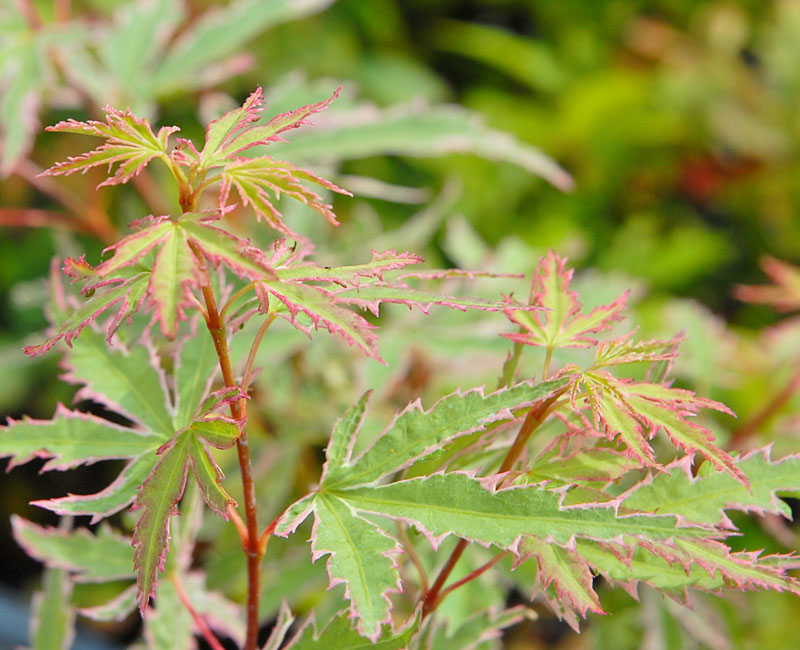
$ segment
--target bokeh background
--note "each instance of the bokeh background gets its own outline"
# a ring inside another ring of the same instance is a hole
[[[329,95],[339,84],[345,87],[329,115],[320,116],[323,137],[301,132],[274,155],[312,163],[358,196],[335,203],[343,228],[327,233],[320,254],[341,263],[381,245],[415,250],[435,264],[527,273],[550,247],[571,259],[588,304],[598,304],[633,286],[635,310],[630,321],[651,336],[688,332],[685,358],[676,368],[679,382],[729,404],[746,423],[791,379],[800,343],[796,323],[768,307],[737,301],[734,286],[765,282],[759,264],[765,254],[800,263],[800,2],[793,0],[494,0],[313,0],[257,1],[0,0],[0,372],[0,415],[48,418],[58,402],[70,403],[75,389],[59,382],[58,354],[30,361],[20,351],[45,328],[46,280],[53,257],[85,251],[91,262],[134,217],[171,210],[176,199],[157,170],[131,186],[93,193],[99,173],[54,180],[36,176],[53,162],[85,150],[86,142],[42,132],[43,126],[68,117],[96,119],[103,105],[126,106],[159,124],[181,124],[184,137],[201,138],[203,123],[238,104],[257,86],[264,86],[271,113]],[[618,589],[605,595],[612,616],[591,619],[580,638],[547,614],[507,635],[508,648],[797,648],[800,638],[792,626],[800,601],[772,594],[700,603],[694,614],[645,593],[641,607]],[[6,522],[11,513],[54,524],[27,501],[63,494],[109,477],[100,466],[62,476],[39,475],[35,463],[1,478],[2,576],[12,600],[25,603],[38,570],[14,544]],[[384,355],[396,361],[409,395],[448,386],[454,355],[470,354],[468,342],[455,342],[431,352],[410,333]],[[785,454],[797,447],[799,401],[792,392],[755,434],[751,447],[771,442]],[[789,552],[797,540],[791,527],[783,526],[777,539],[752,522],[750,533],[771,551]],[[24,643],[24,628],[17,617],[5,633],[16,643]],[[388,381],[393,375],[366,369],[366,376]],[[735,425],[727,424],[719,436],[735,438]],[[329,373],[319,381],[337,383],[335,363]],[[491,351],[502,360],[504,347],[498,338]],[[335,403],[319,419],[333,422]]]

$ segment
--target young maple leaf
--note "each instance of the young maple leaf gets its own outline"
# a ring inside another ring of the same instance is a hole
[[[518,333],[507,333],[502,335],[513,341],[529,345],[546,347],[550,350],[561,347],[590,347],[597,344],[597,340],[590,335],[610,328],[614,322],[621,320],[621,312],[627,303],[628,291],[610,304],[598,307],[587,314],[581,314],[581,306],[576,293],[568,290],[573,274],[573,269],[566,270],[566,259],[551,251],[538,264],[533,281],[531,303],[545,309],[540,311],[522,311],[509,309],[505,312],[511,320],[521,326],[522,331]]]
[[[265,261],[274,274],[272,278],[263,278],[256,283],[256,292],[260,300],[262,312],[270,311],[290,321],[293,325],[309,336],[312,328],[325,327],[329,332],[343,336],[349,344],[359,348],[370,356],[381,361],[377,348],[377,338],[371,331],[376,328],[350,306],[368,309],[377,315],[381,303],[388,302],[404,304],[410,307],[415,305],[427,312],[432,304],[463,310],[468,308],[495,311],[508,308],[508,303],[477,298],[449,296],[411,288],[403,278],[425,276],[425,273],[406,273],[406,267],[420,263],[422,259],[410,253],[390,250],[379,253],[372,250],[372,260],[363,264],[334,267],[322,267],[304,260],[310,249],[302,244],[291,248],[284,239],[273,244],[273,255]]]
[[[761,261],[761,266],[774,283],[770,285],[754,286],[737,286],[735,290],[736,297],[743,301],[768,304],[781,311],[792,311],[800,309],[800,268],[781,261],[767,255]]]
[[[138,174],[153,158],[159,157],[172,167],[168,149],[168,140],[170,135],[180,130],[174,126],[160,128],[156,136],[147,120],[135,117],[129,110],[123,112],[106,105],[106,122],[93,121],[81,122],[71,119],[46,128],[47,131],[75,133],[105,138],[106,143],[92,151],[56,164],[42,174],[45,175],[69,175],[78,171],[85,173],[91,168],[106,164],[109,170],[116,164],[120,164],[115,174],[99,184],[98,187],[125,183]]]
[[[26,347],[25,352],[32,356],[43,354],[62,338],[69,345],[85,326],[115,305],[119,305],[119,310],[107,327],[109,341],[124,321],[144,306],[152,309],[164,335],[171,338],[175,336],[179,322],[187,318],[186,309],[196,301],[192,293],[208,282],[205,269],[197,255],[203,256],[215,265],[224,264],[240,277],[250,280],[273,279],[274,274],[262,252],[251,246],[249,242],[213,225],[219,217],[206,214],[185,213],[175,219],[164,216],[147,218],[134,223],[139,229],[105,250],[113,252],[113,256],[94,268],[82,260],[66,259],[64,271],[83,284],[82,292],[89,299],[63,323],[54,335],[41,344]]]
[[[262,125],[257,125],[264,110],[264,98],[260,87],[240,106],[207,125],[205,146],[199,153],[188,140],[181,140],[173,158],[177,163],[190,167],[192,174],[200,178],[213,169],[219,169],[218,179],[221,183],[219,204],[223,210],[233,189],[238,194],[243,204],[251,206],[259,219],[263,219],[277,230],[293,238],[298,238],[284,222],[273,201],[287,195],[309,206],[334,224],[338,224],[331,207],[319,195],[303,183],[311,183],[341,194],[352,196],[350,192],[311,172],[284,161],[277,161],[268,156],[244,157],[240,154],[254,147],[282,140],[281,133],[310,123],[309,116],[324,109],[339,96],[340,87],[326,100],[278,115]]]

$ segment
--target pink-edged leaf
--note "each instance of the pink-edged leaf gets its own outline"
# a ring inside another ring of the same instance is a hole
[[[157,573],[163,571],[167,552],[169,547],[169,519],[178,513],[177,505],[185,489],[189,464],[189,452],[190,436],[184,434],[176,437],[166,447],[162,448],[159,460],[149,477],[140,488],[132,509],[141,509],[142,513],[135,527],[133,536],[134,556],[134,564],[137,574],[139,610],[143,613],[151,596],[155,593]]]
[[[650,427],[653,433],[662,428],[673,443],[687,454],[698,452],[713,464],[716,468],[727,472],[744,486],[748,485],[747,478],[728,453],[713,444],[714,436],[707,428],[687,421],[686,417],[692,417],[700,407],[711,408],[727,411],[726,407],[710,400],[696,398],[688,391],[658,387],[678,394],[670,399],[665,399],[654,396],[662,394],[662,390],[653,391],[650,384],[631,384],[625,397],[630,409]]]
[[[251,245],[249,241],[235,236],[226,231],[210,224],[214,219],[209,219],[207,215],[188,213],[181,216],[179,223],[180,227],[185,231],[188,241],[195,246],[210,260],[215,264],[224,264],[240,277],[252,280],[269,279],[274,278],[275,274],[261,251]]]
[[[610,440],[619,439],[633,456],[646,466],[656,466],[655,455],[647,440],[645,433],[650,433],[645,428],[641,420],[627,408],[621,398],[620,393],[602,381],[593,381],[591,377],[587,377],[584,382],[587,393],[587,398],[592,410],[595,427],[604,432]]]
[[[590,448],[571,450],[563,454],[557,449],[550,449],[535,460],[528,473],[528,480],[532,482],[547,480],[570,484],[597,483],[607,483],[618,479],[628,472],[642,467],[639,462],[627,455],[613,449],[602,447],[588,447]]]
[[[422,531],[435,549],[446,536],[452,535],[518,553],[518,544],[523,537],[533,536],[571,548],[578,537],[600,540],[619,541],[628,536],[651,540],[696,539],[719,535],[712,529],[684,524],[678,518],[638,514],[618,516],[613,505],[584,504],[572,507],[561,506],[561,494],[538,485],[497,489],[497,484],[503,477],[482,480],[461,472],[452,472],[394,482],[386,485],[359,487],[324,491],[341,499],[355,510],[412,523]]]
[[[84,607],[79,610],[80,615],[95,621],[120,623],[129,617],[136,608],[136,584],[132,585],[107,602],[89,607]]]
[[[31,645],[34,649],[59,650],[67,650],[72,647],[75,635],[75,609],[71,603],[73,584],[66,572],[56,569],[46,569],[44,573],[42,589],[34,595],[32,602],[32,612],[30,632]]]
[[[258,87],[246,100],[242,106],[226,113],[221,117],[209,123],[206,128],[205,146],[199,155],[199,162],[205,167],[212,167],[216,161],[222,161],[229,155],[224,152],[235,139],[245,133],[253,132],[252,124],[259,120],[264,109],[264,100],[261,87]]]
[[[260,157],[249,159],[236,159],[227,163],[221,172],[220,209],[226,205],[231,188],[235,189],[241,198],[243,204],[252,206],[258,218],[264,218],[273,228],[293,238],[298,238],[282,220],[282,216],[271,200],[271,195],[276,200],[285,194],[307,205],[323,216],[334,225],[338,223],[330,205],[325,203],[321,196],[306,187],[301,181],[311,182],[334,192],[350,196],[351,193],[312,173],[284,161],[276,161],[269,157]]]
[[[597,343],[597,339],[591,335],[608,329],[620,319],[627,300],[627,293],[608,305],[598,307],[587,314],[582,314],[577,294],[568,290],[574,271],[566,269],[566,259],[551,251],[540,262],[533,280],[532,303],[546,310],[532,312],[509,309],[506,313],[511,320],[521,326],[523,332],[503,335],[516,342],[549,348],[568,347],[589,347]]]
[[[315,113],[325,110],[338,96],[341,90],[341,85],[328,99],[277,115],[269,120],[266,124],[241,130],[228,139],[218,154],[217,158],[229,158],[236,155],[249,148],[258,145],[266,145],[272,142],[283,140],[278,134],[312,123],[307,119]]]
[[[94,274],[98,281],[115,277],[120,270],[135,263],[145,256],[148,252],[169,236],[174,228],[174,224],[165,216],[156,218],[145,227],[125,237],[115,244],[106,249],[105,253],[112,251],[114,256],[94,268]]]
[[[109,346],[98,333],[91,329],[86,329],[62,363],[66,373],[62,376],[62,380],[82,386],[76,395],[76,399],[89,400],[103,405],[109,410],[123,415],[161,438],[161,444],[170,439],[176,430],[173,426],[165,375],[160,367],[160,361],[152,344],[145,338],[140,343],[129,348],[119,345]]]
[[[390,284],[375,282],[365,286],[335,290],[336,300],[340,302],[351,304],[368,310],[377,315],[381,303],[394,303],[407,305],[409,308],[415,306],[419,308],[426,314],[433,305],[448,307],[464,311],[468,309],[475,309],[487,311],[502,311],[508,309],[508,301],[496,301],[479,298],[452,296]]]
[[[275,623],[269,637],[261,650],[280,650],[288,631],[295,619],[285,599],[282,599]]]
[[[70,158],[66,161],[55,165],[43,173],[47,175],[67,175],[79,171],[84,173],[90,168],[105,164],[110,169],[115,164],[119,164],[116,173],[98,186],[113,185],[127,182],[136,175],[155,157],[160,157],[169,163],[168,140],[170,135],[180,129],[176,127],[162,127],[156,136],[146,119],[136,118],[129,110],[125,112],[106,106],[106,122],[93,121],[79,122],[71,119],[46,128],[47,131],[66,132],[90,135],[106,139],[107,143],[84,155]]]
[[[202,439],[209,444],[219,449],[224,449],[229,448],[234,445],[236,441],[241,435],[241,430],[237,423],[222,416],[204,419],[193,422],[189,428],[193,435]]]
[[[360,634],[375,642],[381,634],[381,625],[391,622],[389,592],[400,592],[400,579],[397,565],[391,556],[400,550],[397,542],[374,524],[357,515],[340,499],[334,496],[318,495],[315,501],[315,521],[312,536],[312,556],[314,560],[325,555],[330,555],[327,564],[331,587],[341,583],[345,583],[345,597],[351,601],[350,616],[358,620],[357,629]]]
[[[363,264],[333,267],[322,267],[312,264],[297,264],[283,268],[276,268],[276,274],[281,281],[318,281],[329,282],[345,286],[353,286],[358,287],[362,282],[373,277],[382,282],[384,273],[404,268],[410,265],[421,263],[422,258],[407,252],[399,253],[393,249],[380,253],[373,250],[371,261]]]
[[[210,415],[215,411],[228,406],[232,403],[247,398],[247,394],[242,391],[240,387],[236,386],[224,387],[209,394],[199,405],[194,415],[194,419],[197,420]]]
[[[792,311],[800,309],[800,268],[766,255],[761,261],[761,267],[775,284],[758,286],[737,286],[735,290],[736,297],[744,301],[771,305],[781,311]]]
[[[794,496],[800,495],[800,456],[791,456],[775,461],[771,460],[769,447],[749,453],[736,461],[737,468],[747,476],[749,486],[744,485],[726,472],[707,471],[696,477],[692,474],[688,456],[666,466],[668,472],[648,477],[625,493],[622,506],[633,510],[675,514],[692,521],[724,526],[732,529],[733,525],[725,513],[726,510],[736,510],[763,515],[767,513],[778,514],[791,519],[791,510],[785,501],[778,497],[778,493]]]
[[[198,261],[188,244],[185,231],[175,226],[170,235],[164,239],[155,258],[150,279],[148,293],[155,306],[155,313],[163,334],[170,339],[175,337],[179,320],[186,320],[186,307],[193,305],[191,287],[198,285],[197,278],[202,276],[202,267],[198,266]]]
[[[277,521],[275,528],[275,534],[282,537],[287,537],[295,532],[298,527],[314,512],[316,493],[312,493],[304,496],[296,501],[287,508]]]
[[[163,443],[163,438],[155,434],[138,432],[124,428],[92,415],[69,410],[59,404],[52,420],[37,420],[26,418],[19,421],[9,420],[7,425],[0,427],[0,457],[11,457],[10,467],[26,463],[35,458],[48,458],[41,471],[62,470],[103,460],[131,458],[153,450]]]
[[[82,495],[73,495],[45,500],[33,501],[32,504],[60,515],[71,515],[75,516],[88,515],[92,517],[91,524],[118,512],[132,503],[136,496],[138,489],[152,472],[158,458],[154,451],[135,458],[129,462],[115,480],[104,489],[94,494]]]
[[[353,461],[341,454],[341,439],[337,434],[336,455],[329,457],[322,486],[329,489],[367,484],[403,469],[416,460],[440,448],[447,441],[473,432],[485,430],[489,424],[515,418],[512,410],[528,407],[567,386],[567,379],[555,379],[542,383],[526,382],[485,395],[483,389],[475,389],[465,392],[457,392],[441,399],[426,411],[418,401],[409,404],[392,422],[370,447]],[[357,436],[358,429],[353,427],[351,437]],[[355,443],[351,438],[349,447]],[[331,462],[334,457],[338,464]],[[350,417],[347,422],[355,422]]]
[[[27,554],[49,567],[63,569],[73,573],[78,582],[102,582],[133,577],[133,552],[129,539],[113,532],[106,526],[101,526],[95,535],[85,529],[69,531],[60,528],[39,526],[18,516],[12,516],[11,521],[14,538]]]
[[[643,542],[642,544],[652,552],[663,557],[671,563],[677,563],[686,571],[694,564],[706,571],[711,576],[718,575],[722,577],[726,587],[742,590],[753,589],[772,589],[778,591],[788,591],[800,596],[800,582],[786,574],[787,569],[797,568],[800,564],[800,559],[796,556],[767,556],[760,558],[760,552],[732,552],[728,546],[716,540],[694,540],[676,539],[671,545],[660,542]]]
[[[667,341],[653,339],[648,341],[635,341],[631,339],[633,332],[624,336],[600,342],[595,351],[595,360],[592,367],[596,368],[635,363],[650,363],[662,361],[670,361],[676,358],[678,344],[684,339],[683,335],[679,335]]]
[[[151,274],[145,272],[135,274],[118,285],[96,290],[94,294],[62,323],[57,332],[41,344],[24,347],[25,354],[32,356],[42,355],[51,349],[62,338],[68,346],[72,347],[72,342],[84,328],[117,304],[118,310],[115,316],[108,321],[107,330],[107,338],[109,342],[121,325],[140,309],[146,296]]]
[[[526,537],[521,540],[518,553],[523,557],[531,555],[535,556],[538,567],[538,579],[544,591],[552,585],[558,600],[562,607],[568,607],[580,613],[585,619],[589,610],[601,614],[605,613],[593,588],[593,575],[585,559],[573,551],[534,537]]]
[[[328,444],[326,448],[326,461],[323,467],[320,482],[325,484],[329,467],[333,471],[349,462],[353,447],[365,418],[368,402],[372,394],[371,390],[364,393],[358,401],[347,410],[335,424]]]
[[[288,282],[263,282],[256,286],[263,297],[264,292],[273,295],[285,306],[286,312],[275,312],[288,320],[296,327],[310,336],[311,326],[317,329],[322,325],[331,333],[343,336],[349,344],[357,347],[376,360],[382,361],[377,349],[377,336],[371,332],[375,327],[354,311],[336,304],[334,294],[327,290],[314,286]],[[300,317],[303,313],[311,320],[310,325],[303,323]]]
[[[228,518],[227,509],[229,505],[236,506],[236,502],[220,484],[224,477],[223,473],[208,452],[201,441],[192,435],[188,447],[188,452],[195,478],[207,505],[217,514],[226,519]]]
[[[336,615],[322,630],[317,632],[313,613],[305,622],[284,650],[330,650],[334,648],[338,650],[365,650],[370,647],[379,650],[407,650],[420,625],[420,618],[419,613],[398,631],[389,626],[384,627],[376,640],[367,644],[357,630],[353,629],[348,611],[344,611]],[[262,650],[275,650],[271,645]]]

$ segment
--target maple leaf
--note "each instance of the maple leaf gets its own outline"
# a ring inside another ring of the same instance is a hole
[[[614,323],[622,318],[621,313],[627,301],[628,291],[610,304],[598,307],[587,314],[581,314],[581,306],[576,293],[568,290],[573,274],[573,269],[566,270],[566,259],[551,251],[539,262],[532,282],[531,303],[546,309],[534,312],[509,309],[505,312],[511,320],[521,326],[521,333],[507,333],[502,335],[513,341],[530,345],[546,347],[550,350],[561,347],[589,347],[597,344],[597,339],[590,335],[610,328]]]
[[[571,398],[574,405],[582,388],[585,402],[590,406],[595,428],[605,432],[610,441],[618,437],[630,453],[647,466],[658,467],[653,451],[648,441],[661,429],[674,445],[689,455],[698,452],[720,469],[725,470],[738,481],[747,486],[747,478],[737,467],[730,455],[713,444],[714,436],[707,428],[689,421],[703,407],[732,415],[731,411],[723,404],[696,395],[690,391],[647,382],[637,382],[618,378],[605,371],[597,370],[582,371],[574,366],[564,370],[565,375],[572,377]]]
[[[129,110],[123,112],[110,106],[105,106],[106,122],[95,121],[81,122],[71,119],[46,128],[47,131],[75,133],[104,138],[107,142],[91,152],[70,158],[51,167],[42,174],[47,175],[69,175],[79,171],[83,173],[96,166],[107,165],[109,172],[115,164],[119,165],[114,175],[99,184],[98,187],[125,183],[135,176],[154,158],[161,158],[167,165],[172,166],[168,150],[169,136],[180,129],[174,126],[159,128],[158,135],[154,134],[148,121],[134,116]]]
[[[122,427],[100,418],[58,407],[55,418],[47,421],[30,420],[12,421],[0,429],[0,456],[10,456],[12,465],[27,462],[35,457],[48,459],[42,471],[62,470],[107,459],[125,459],[129,461],[116,480],[105,489],[93,495],[72,495],[33,503],[61,514],[92,515],[94,521],[118,511],[134,501],[134,508],[143,510],[133,534],[135,568],[138,574],[140,608],[144,608],[155,587],[157,571],[163,567],[168,541],[168,523],[183,492],[190,469],[207,505],[218,514],[227,518],[227,506],[235,503],[221,485],[222,474],[207,447],[227,448],[240,436],[240,423],[215,412],[243,396],[238,389],[223,389],[207,396],[209,382],[217,360],[210,337],[195,337],[184,342],[172,364],[174,371],[174,400],[156,354],[146,343],[126,351],[107,347],[98,334],[90,329],[84,331],[69,354],[66,379],[83,385],[75,398],[91,399],[132,420],[135,428]]]
[[[299,239],[284,222],[273,202],[283,195],[289,196],[307,205],[322,215],[334,225],[338,223],[330,205],[303,183],[311,183],[337,193],[352,196],[348,191],[307,170],[283,161],[277,161],[268,156],[242,157],[242,153],[254,147],[282,140],[281,133],[310,123],[309,116],[326,108],[338,95],[340,88],[327,100],[278,115],[263,125],[257,125],[264,110],[263,91],[259,88],[247,98],[242,106],[227,113],[207,126],[205,145],[199,153],[189,141],[181,140],[172,158],[179,164],[190,167],[191,175],[202,179],[210,170],[219,168],[219,175],[210,182],[220,181],[219,207],[224,210],[232,189],[236,191],[244,205],[252,207],[258,219],[264,219],[277,230],[293,238]]]
[[[119,307],[117,314],[109,321],[107,336],[109,342],[123,322],[143,307],[154,312],[164,335],[171,338],[176,334],[178,322],[187,319],[186,307],[196,304],[192,292],[208,282],[206,271],[198,256],[204,257],[216,265],[223,264],[241,277],[251,280],[273,277],[272,271],[262,253],[250,245],[249,241],[235,236],[212,224],[220,217],[197,213],[185,213],[173,220],[166,216],[147,218],[134,223],[139,229],[105,250],[114,254],[96,267],[92,267],[83,260],[65,260],[65,271],[83,283],[82,293],[90,298],[61,324],[56,333],[41,344],[24,348],[28,355],[41,355],[62,339],[69,345],[84,327],[114,305]]]
[[[627,535],[666,541],[680,535],[689,538],[708,537],[708,529],[688,526],[677,529],[677,518],[646,515],[617,516],[612,507],[562,508],[560,494],[536,485],[499,490],[497,483],[503,477],[481,480],[460,472],[439,474],[380,485],[382,479],[401,470],[450,441],[503,420],[514,419],[513,411],[528,407],[568,385],[565,377],[537,384],[526,382],[485,395],[479,390],[447,396],[425,412],[416,403],[399,414],[373,444],[355,459],[351,453],[365,416],[368,394],[351,407],[334,427],[319,488],[291,506],[280,519],[274,532],[288,536],[307,517],[314,513],[313,557],[330,554],[328,565],[332,583],[345,582],[353,616],[359,619],[358,630],[374,641],[387,615],[386,594],[397,587],[397,570],[388,554],[396,548],[388,531],[362,518],[362,513],[414,524],[435,547],[449,534],[517,553],[522,539],[531,536],[568,546],[578,537],[613,540]],[[373,591],[363,579],[371,574]]]
[[[362,264],[333,267],[323,267],[303,260],[310,250],[302,244],[295,248],[282,239],[274,243],[272,256],[265,262],[273,272],[273,278],[265,277],[256,283],[256,292],[261,303],[261,311],[280,315],[309,336],[312,328],[325,327],[329,332],[343,336],[348,343],[359,348],[371,357],[381,361],[377,346],[377,338],[372,331],[375,327],[362,316],[348,307],[355,306],[370,310],[377,315],[381,303],[387,302],[405,304],[410,307],[416,305],[426,313],[432,304],[463,310],[468,308],[495,311],[507,308],[509,302],[442,295],[410,287],[404,278],[422,276],[427,273],[407,274],[406,267],[423,262],[421,258],[408,252],[386,251],[379,253],[373,250],[371,261]]]

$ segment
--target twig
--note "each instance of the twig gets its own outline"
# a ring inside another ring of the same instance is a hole
[[[247,617],[247,630],[244,650],[256,650],[258,634],[258,613],[261,554],[258,534],[257,505],[254,479],[246,427],[243,425],[236,443],[243,487],[247,541],[243,546],[247,560],[248,578]],[[207,285],[201,288],[206,305],[207,317],[207,325],[215,346],[225,387],[237,387],[227,342],[227,336],[224,321],[220,319],[215,297],[212,288]],[[246,422],[246,405],[244,399],[230,403],[231,412],[235,420]],[[190,245],[198,259],[204,259],[202,253],[194,244]]]
[[[184,589],[177,576],[177,572],[170,572],[170,578],[175,587],[179,598],[189,612],[202,635],[213,650],[226,650],[205,621],[193,607]]]
[[[516,462],[524,449],[531,435],[545,419],[552,406],[566,389],[561,389],[550,397],[535,404],[528,413],[521,427],[498,472],[500,474],[508,472]],[[443,598],[442,588],[469,543],[466,539],[461,539],[437,577],[432,587],[424,594],[422,612],[423,618],[434,611]]]

